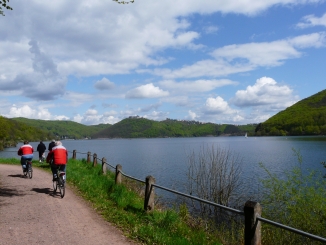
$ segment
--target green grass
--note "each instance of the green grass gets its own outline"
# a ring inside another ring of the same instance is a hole
[[[130,186],[120,185],[116,185],[114,173],[108,171],[106,175],[102,175],[101,166],[92,167],[92,164],[87,164],[85,160],[76,160],[70,159],[67,166],[67,180],[69,185],[74,187],[77,194],[89,201],[93,208],[107,220],[124,232],[124,234],[137,242],[144,244],[173,244],[177,245],[192,244],[197,245],[208,244],[221,244],[219,237],[215,234],[209,233],[200,225],[190,225],[188,219],[184,217],[185,215],[175,210],[171,209],[165,210],[166,209],[155,210],[151,212],[145,212],[143,208],[144,204],[143,197],[134,191]],[[0,163],[15,164],[20,164],[19,159],[0,159]],[[49,164],[41,164],[35,161],[32,166],[45,169],[50,172]]]

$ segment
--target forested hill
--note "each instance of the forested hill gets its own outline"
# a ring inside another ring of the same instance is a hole
[[[76,122],[71,121],[45,120],[29,119],[20,117],[18,118],[12,118],[12,120],[18,122],[23,123],[47,132],[54,137],[61,139],[77,139],[92,138],[92,135],[98,132],[111,126],[110,124],[103,124],[87,126]]]
[[[17,118],[9,119],[15,122],[27,125],[48,133],[49,136],[58,139],[83,139],[87,138],[91,139],[102,138],[145,138],[168,137],[189,137],[212,136],[228,135],[233,136],[243,136],[247,133],[252,136],[256,127],[256,124],[239,125],[204,123],[196,121],[184,121],[169,119],[162,121],[156,121],[143,118],[137,116],[135,117],[132,116],[112,125],[108,124],[104,124],[88,126],[71,121],[57,121],[41,120],[22,118]]]
[[[51,133],[42,130],[20,122],[0,116],[0,150],[3,150],[3,148],[12,146],[16,146],[17,143],[24,140],[35,141],[43,140],[51,138]]]
[[[257,136],[272,135],[289,135],[293,136],[304,135],[326,135],[326,89],[318,93],[300,101],[275,115],[263,123],[259,124],[258,125],[255,131]]]
[[[182,121],[170,119],[167,119],[163,121],[156,121],[138,117],[129,117],[93,135],[93,138],[143,138],[166,137],[191,137],[208,136],[231,135],[243,135],[247,132],[253,135],[256,125],[247,125],[239,126],[224,124],[203,123],[195,121]]]

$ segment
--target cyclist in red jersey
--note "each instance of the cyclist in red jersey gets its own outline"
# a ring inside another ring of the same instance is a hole
[[[49,163],[53,160],[53,163],[51,164],[51,168],[53,175],[53,181],[55,181],[56,180],[58,176],[57,175],[56,170],[59,166],[59,170],[65,172],[66,170],[66,166],[68,159],[68,152],[65,147],[64,147],[60,141],[57,141],[56,140],[55,145],[52,149],[48,154],[46,161]]]
[[[28,141],[24,141],[24,145],[21,146],[18,151],[18,155],[21,156],[21,163],[24,173],[26,170],[26,161],[32,161],[33,157],[34,148],[30,145]]]

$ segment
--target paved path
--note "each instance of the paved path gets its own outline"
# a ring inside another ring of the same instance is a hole
[[[21,166],[0,164],[0,245],[41,244],[57,244],[100,245],[107,244],[114,245],[135,244],[127,239],[121,232],[104,220],[101,216],[94,212],[84,200],[76,195],[67,187],[65,196],[63,199],[58,195],[53,195],[52,179],[51,174],[34,167],[33,178],[29,179],[23,176]]]

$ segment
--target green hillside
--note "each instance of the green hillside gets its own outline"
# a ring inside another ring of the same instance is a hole
[[[97,133],[92,136],[94,138],[143,138],[166,137],[196,137],[205,136],[234,135],[244,135],[246,132],[254,134],[255,125],[248,125],[242,128],[238,126],[230,125],[222,125],[210,123],[202,123],[194,121],[181,121],[169,119],[160,122],[138,117],[129,117],[113,125],[112,126]]]
[[[170,119],[167,119],[163,121],[156,121],[138,117],[129,117],[113,125],[108,124],[104,124],[89,126],[70,121],[57,121],[41,120],[22,118],[13,118],[12,121],[26,125],[31,128],[33,127],[46,132],[53,137],[60,139],[80,139],[89,138],[93,139],[98,138],[145,138],[168,137],[189,137],[212,136],[228,135],[233,136],[237,135],[242,136],[247,132],[249,135],[253,135],[256,125],[251,124],[238,126],[234,125],[224,124],[202,123],[197,121],[182,121]]]
[[[278,113],[266,121],[258,125],[255,131],[257,135],[289,135],[293,136],[304,135],[326,135],[326,89],[318,93],[300,101],[284,110]]]
[[[20,117],[18,118],[13,118],[14,121],[23,123],[48,132],[56,137],[60,139],[68,138],[69,139],[78,139],[91,138],[93,134],[98,132],[111,126],[110,124],[103,124],[87,126],[82,124],[71,121],[60,121],[42,120],[22,118]]]
[[[36,128],[26,124],[10,119],[0,116],[0,150],[3,150],[3,148],[12,146],[16,146],[17,142],[25,140],[32,141],[46,140],[51,138],[52,136],[50,132],[44,131],[39,128]]]

